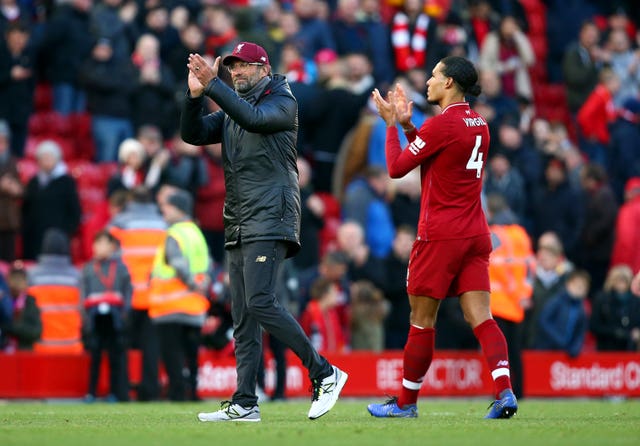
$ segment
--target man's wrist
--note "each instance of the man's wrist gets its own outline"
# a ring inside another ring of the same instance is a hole
[[[415,131],[416,127],[412,124],[410,124],[410,125],[406,127],[403,124],[402,127],[403,131],[406,133],[410,133],[414,131]]]

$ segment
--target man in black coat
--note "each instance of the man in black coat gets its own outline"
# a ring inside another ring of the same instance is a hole
[[[85,111],[86,97],[78,82],[78,74],[80,66],[89,55],[94,43],[94,38],[91,31],[89,13],[93,4],[93,0],[72,0],[57,7],[51,19],[46,23],[41,36],[36,44],[39,56],[39,63],[44,67],[46,79],[51,82],[53,89],[53,107],[55,111],[65,116],[74,113],[81,113]]]
[[[64,232],[71,239],[79,226],[81,218],[81,207],[76,183],[69,173],[66,165],[62,160],[61,150],[58,144],[51,140],[44,140],[36,149],[36,156],[39,168],[37,174],[29,181],[24,192],[22,212],[23,230],[22,236],[23,244],[23,258],[35,260],[40,252],[45,231],[50,228],[57,228]]]
[[[131,95],[135,87],[131,81],[137,74],[129,58],[116,55],[110,39],[101,38],[94,47],[90,57],[81,66],[79,76],[81,83],[86,90],[87,98],[87,107],[92,116],[92,131],[97,150],[96,161],[101,162],[116,162],[118,158],[118,149],[121,142],[134,136],[132,120]]]
[[[33,70],[33,52],[30,43],[30,30],[26,25],[20,22],[16,22],[9,25],[4,35],[5,39],[0,45],[0,118],[7,121],[11,130],[11,153],[17,157],[23,157],[24,149],[28,131],[28,121],[33,109],[33,97],[35,85],[35,74]]]
[[[237,389],[231,400],[216,412],[199,414],[200,421],[260,421],[256,392],[256,380],[261,352],[262,327],[297,354],[308,371],[313,388],[312,402],[308,417],[315,419],[325,414],[334,406],[348,375],[318,354],[296,320],[277,300],[275,290],[277,274],[285,258],[293,256],[300,248],[299,238],[301,205],[296,163],[297,105],[284,76],[272,74],[267,54],[263,48],[253,43],[241,42],[223,62],[230,73],[235,91],[228,87],[218,76],[221,58],[217,57],[212,67],[198,54],[189,55],[189,91],[184,103],[181,120],[181,136],[187,142],[197,145],[221,143],[226,191],[224,222],[234,330],[237,377]],[[203,116],[205,95],[214,100],[222,110]]]

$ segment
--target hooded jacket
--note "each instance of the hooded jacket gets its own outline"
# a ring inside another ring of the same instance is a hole
[[[287,256],[292,257],[300,248],[299,238],[301,209],[296,160],[296,143],[298,126],[297,103],[285,78],[279,74],[261,80],[248,94],[241,97],[218,78],[213,79],[200,97],[192,98],[188,95],[184,102],[181,118],[181,135],[184,141],[197,146],[221,142],[226,194],[224,207],[225,247],[233,247],[239,243],[263,240],[282,240],[289,244]],[[205,94],[215,101],[223,110],[203,116]]]

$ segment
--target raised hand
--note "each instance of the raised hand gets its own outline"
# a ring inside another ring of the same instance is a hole
[[[413,105],[413,101],[408,101],[404,90],[398,82],[394,90],[394,103],[393,103],[395,110],[396,118],[404,130],[411,130],[414,126],[411,121]]]
[[[387,98],[387,100],[384,99],[377,88],[372,91],[372,97],[376,106],[378,113],[382,118],[385,122],[388,127],[394,126],[396,122],[396,118],[394,102],[394,91],[389,91]]]
[[[211,67],[204,58],[198,54],[191,53],[189,57],[187,66],[189,70],[188,84],[191,95],[195,97],[202,95],[204,89],[218,74],[219,66],[221,58],[217,57]]]

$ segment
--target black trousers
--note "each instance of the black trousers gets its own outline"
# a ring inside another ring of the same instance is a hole
[[[169,380],[167,396],[171,401],[197,400],[198,351],[201,327],[175,323],[157,323],[156,327],[159,337],[162,360]]]
[[[497,323],[504,335],[507,342],[509,362],[510,366],[510,377],[514,393],[518,399],[523,397],[523,378],[522,355],[522,347],[523,337],[522,324],[496,317],[494,317]]]
[[[125,338],[123,333],[114,329],[112,316],[109,314],[95,316],[93,323],[93,330],[89,335],[89,341],[88,345],[91,358],[90,365],[89,388],[88,394],[96,397],[97,386],[99,375],[101,362],[104,350],[108,353],[108,357],[110,369],[110,393],[115,396],[118,401],[128,401],[128,392],[129,388],[125,344],[126,346]]]
[[[156,327],[152,322],[146,310],[132,310],[130,316],[130,327],[129,325],[131,343],[130,348],[140,350],[142,355],[142,375],[137,391],[137,397],[139,401],[149,401],[158,399],[160,390],[158,377],[159,347],[158,336],[156,332]]]
[[[287,369],[286,358],[286,346],[271,334],[267,334],[268,343],[275,362],[276,381],[272,396],[273,399],[285,399],[286,381],[286,373]],[[261,358],[261,364],[258,370],[257,380],[258,386],[265,390],[265,371],[264,354]]]
[[[8,231],[0,231],[0,259],[9,263],[14,261],[16,257],[16,240],[17,232],[12,230]]]
[[[317,352],[295,318],[280,304],[275,294],[276,282],[279,270],[285,257],[287,247],[284,242],[274,241],[257,241],[255,242],[244,242],[228,251],[227,256],[234,327],[235,350],[237,377],[237,389],[232,398],[233,402],[246,407],[255,405],[258,401],[255,393],[262,352],[262,327],[270,334],[283,343],[299,357],[309,373],[310,378],[319,379],[331,375],[332,369],[328,361]]]

